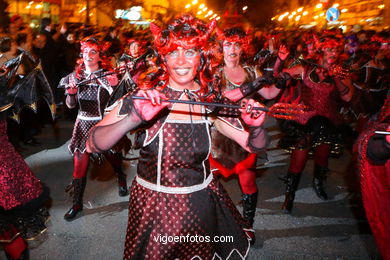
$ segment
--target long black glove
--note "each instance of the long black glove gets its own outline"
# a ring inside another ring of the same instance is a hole
[[[239,88],[244,98],[258,91],[266,85],[270,85],[274,84],[274,80],[273,78],[259,77],[254,80],[255,81],[249,82],[247,82],[241,85]]]

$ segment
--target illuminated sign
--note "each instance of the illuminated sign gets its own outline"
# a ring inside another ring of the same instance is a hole
[[[334,7],[332,7],[328,9],[326,13],[326,17],[327,21],[331,22],[332,21],[337,21],[340,15],[340,13],[338,9]]]
[[[117,9],[116,12],[116,16],[114,16],[118,19],[124,19],[134,21],[140,20],[141,16],[142,7],[140,6],[134,6],[129,9],[125,10]]]

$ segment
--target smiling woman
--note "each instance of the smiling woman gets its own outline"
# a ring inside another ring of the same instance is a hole
[[[129,217],[125,245],[124,259],[227,259],[231,257],[243,259],[248,255],[249,241],[246,231],[249,226],[242,218],[220,183],[213,176],[210,170],[209,157],[211,145],[210,129],[212,125],[246,149],[252,151],[262,150],[266,143],[265,131],[260,127],[263,123],[265,114],[253,115],[251,109],[243,109],[241,116],[242,121],[237,118],[226,118],[218,114],[208,113],[207,109],[200,105],[177,104],[171,105],[163,100],[172,99],[203,101],[204,94],[209,92],[207,83],[211,81],[211,66],[207,59],[207,41],[215,26],[215,21],[207,25],[188,14],[177,18],[163,29],[151,24],[155,46],[165,62],[162,65],[164,86],[148,90],[139,90],[134,93],[147,99],[133,99],[131,95],[125,96],[111,112],[91,130],[87,149],[93,152],[107,150],[118,140],[129,131],[137,131],[136,143],[140,149],[140,157],[137,170],[137,175],[132,185],[129,209]],[[215,236],[232,236],[235,241],[225,242],[212,242]],[[163,243],[157,238],[161,235],[178,238],[170,243]],[[208,237],[212,240],[182,241],[187,236],[203,238]],[[252,100],[248,100],[248,107],[260,106]],[[243,126],[244,122],[252,130],[246,131]]]
[[[78,64],[75,71],[62,79],[59,87],[65,88],[66,100],[66,104],[70,109],[79,106],[78,114],[73,131],[71,141],[69,146],[69,150],[73,156],[74,168],[72,176],[72,184],[68,185],[66,191],[73,191],[73,206],[64,214],[64,219],[71,222],[83,208],[83,197],[86,184],[86,177],[88,169],[90,155],[86,150],[86,142],[89,130],[103,117],[103,112],[107,105],[111,94],[118,82],[116,75],[110,75],[98,78],[102,73],[111,69],[109,63],[106,53],[109,45],[94,38],[87,38],[81,42],[81,48],[82,58],[78,60]],[[128,194],[126,182],[126,176],[121,169],[121,161],[118,153],[107,153],[106,156],[116,172],[118,177],[119,195],[124,196]]]
[[[169,83],[171,87],[175,88],[179,85],[185,86],[186,88],[191,89],[198,88],[194,84],[193,77],[194,79],[198,71],[196,71],[200,63],[200,55],[198,51],[194,49],[183,49],[182,47],[178,47],[178,49],[166,55],[166,62],[168,73],[170,74]]]

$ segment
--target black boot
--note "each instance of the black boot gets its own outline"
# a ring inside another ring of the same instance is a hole
[[[258,192],[256,192],[252,194],[243,194],[243,218],[249,222],[251,227],[253,226],[255,213],[256,212],[257,200]]]
[[[301,175],[301,173],[294,173],[288,172],[287,176],[286,177],[286,183],[285,200],[283,204],[282,208],[285,212],[286,213],[290,214],[292,210],[295,197],[295,193],[298,187],[299,182]]]
[[[126,177],[127,177],[125,173],[124,174],[121,170],[119,171],[118,169],[117,173],[118,185],[118,190],[119,196],[124,197],[122,196],[127,196],[129,193],[127,186],[127,184]]]
[[[254,221],[255,214],[256,212],[257,202],[258,192],[256,192],[252,194],[243,194],[243,217],[250,225],[251,229],[249,230],[245,230],[248,235],[249,235],[251,240],[250,241],[250,242],[252,246],[255,242],[255,234],[253,229],[252,229]]]
[[[64,216],[64,219],[68,221],[72,221],[81,210],[82,212],[83,206],[83,196],[86,184],[86,177],[82,177],[84,178],[73,179],[71,186],[73,186],[69,189],[73,188],[73,206],[68,210]]]
[[[321,166],[316,164],[314,168],[314,175],[312,183],[313,188],[316,194],[319,198],[323,200],[327,200],[328,198],[327,194],[324,189],[324,181],[326,181],[328,168],[324,166]]]

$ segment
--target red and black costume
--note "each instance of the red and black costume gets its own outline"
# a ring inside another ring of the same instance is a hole
[[[83,196],[86,184],[86,177],[90,159],[90,155],[86,150],[86,141],[89,136],[89,130],[103,118],[105,108],[106,108],[114,89],[111,85],[108,78],[101,75],[109,71],[108,63],[103,60],[102,64],[100,65],[101,69],[95,72],[87,73],[81,59],[80,64],[76,69],[76,71],[61,79],[59,86],[61,88],[66,88],[70,83],[77,84],[78,92],[74,95],[77,101],[79,109],[72,135],[71,141],[68,148],[73,156],[74,167],[72,184],[65,189],[70,192],[73,188],[73,207],[63,216],[67,220],[71,220],[75,218],[77,213],[83,209]],[[122,163],[121,156],[118,152],[109,152],[104,155],[112,165],[118,177],[119,195],[124,196],[128,195],[125,172],[123,174],[121,163]],[[102,53],[105,51],[106,46],[93,38],[91,38],[81,43],[81,49],[87,48],[92,46]],[[79,82],[85,81],[85,84]]]
[[[245,131],[237,118],[227,118],[217,115],[212,115],[203,107],[197,107],[198,111],[192,115],[191,104],[182,119],[175,118],[174,108],[176,104],[161,112],[150,122],[145,122],[132,128],[127,126],[132,124],[131,117],[136,111],[132,97],[128,94],[120,101],[117,112],[115,123],[97,126],[92,129],[88,144],[91,149],[99,151],[103,147],[109,147],[110,140],[104,138],[108,132],[113,140],[119,139],[124,129],[139,129],[135,144],[140,148],[140,157],[137,170],[138,174],[133,182],[130,199],[128,225],[125,246],[124,259],[227,259],[231,257],[246,258],[249,248],[249,239],[244,230],[250,226],[241,216],[226,192],[210,171],[209,157],[212,143],[211,130],[213,122],[219,118],[236,129]],[[161,92],[169,99],[176,99],[200,101],[202,96],[208,92],[207,85],[211,80],[210,64],[206,58],[207,49],[206,44],[211,33],[215,26],[215,21],[208,25],[189,15],[184,15],[175,19],[167,28],[162,30],[156,24],[151,24],[151,30],[154,36],[154,42],[160,55],[167,55],[178,52],[179,48],[192,51],[196,49],[196,58],[203,59],[196,75],[198,89],[176,89],[166,84],[172,76],[167,71],[163,63],[165,74],[160,77],[167,79]],[[234,236],[234,242],[220,243],[211,242],[214,236]],[[161,243],[159,236],[176,236],[182,240],[169,243]],[[186,237],[201,237],[201,239],[192,243],[182,239]],[[255,128],[261,132],[258,133],[262,143],[265,138],[262,128]],[[178,57],[178,61],[184,59],[183,55]],[[175,66],[170,64],[169,70]],[[194,64],[190,69],[196,69]]]
[[[292,151],[290,164],[287,175],[285,178],[286,186],[285,200],[283,206],[287,213],[291,212],[295,195],[299,182],[301,174],[306,164],[310,150],[313,150],[315,164],[312,185],[317,196],[325,201],[328,197],[324,189],[323,184],[327,177],[328,165],[328,161],[331,150],[331,144],[336,142],[336,127],[342,123],[342,118],[339,112],[339,108],[340,96],[347,95],[350,91],[348,86],[344,85],[339,77],[341,77],[340,67],[330,67],[326,70],[320,65],[316,65],[312,63],[308,64],[302,63],[301,68],[302,83],[291,89],[286,89],[285,96],[282,97],[282,102],[291,101],[300,103],[306,106],[305,113],[298,116],[296,121],[288,121],[284,126],[284,131],[292,137],[293,150]],[[332,38],[324,40],[319,47],[320,49],[329,48],[338,48],[339,42]],[[318,69],[325,71],[321,79],[318,73]],[[286,94],[291,90],[293,93]],[[334,72],[340,72],[338,75]],[[317,62],[321,62],[320,58]]]
[[[213,131],[213,149],[211,161],[212,165],[217,168],[219,173],[220,173],[226,178],[233,174],[237,174],[243,195],[243,217],[253,225],[256,210],[258,191],[256,183],[256,178],[255,167],[257,154],[250,153],[245,150],[237,143],[221,134],[217,131]],[[227,91],[238,88],[244,83],[253,81],[260,76],[259,73],[254,66],[243,66],[244,69],[247,75],[245,81],[238,84],[233,83],[227,79],[222,68],[219,69],[218,73],[221,79],[221,91]]]
[[[379,250],[384,259],[390,259],[390,249],[388,245],[390,244],[390,159],[390,142],[386,139],[386,135],[375,134],[375,130],[384,131],[389,131],[390,121],[390,96],[388,95],[385,103],[376,121],[361,133],[355,146],[355,150],[358,154],[358,162],[360,178],[362,197],[366,215]]]
[[[351,103],[351,107],[355,115],[358,119],[357,130],[360,132],[371,116],[377,113],[383,105],[390,85],[390,68],[388,53],[388,44],[390,44],[390,39],[376,35],[371,38],[371,43],[364,46],[368,47],[367,52],[371,53],[372,59],[356,70],[353,76],[354,81],[353,85],[355,88],[354,96]]]
[[[36,63],[31,70],[26,71],[27,73],[22,80],[16,73],[18,67],[22,65],[24,54],[20,56],[6,63],[5,71],[0,77],[0,190],[0,243],[3,247],[6,253],[8,259],[28,259],[28,255],[27,244],[24,239],[32,239],[46,230],[46,225],[49,215],[46,205],[49,199],[49,190],[32,172],[22,157],[15,149],[9,141],[7,134],[7,117],[17,115],[23,106],[31,106],[37,102],[37,98],[44,96],[49,104],[54,104],[53,95],[45,77]],[[39,89],[36,85],[40,84]]]
[[[124,259],[144,258],[149,259],[161,258],[166,259],[173,259],[179,257],[183,259],[209,259],[216,257],[226,260],[234,250],[243,258],[247,255],[249,248],[249,241],[243,229],[250,227],[242,218],[226,192],[210,171],[208,158],[211,151],[211,122],[206,116],[201,120],[184,121],[170,120],[165,116],[159,118],[155,124],[139,134],[136,142],[141,146],[140,155],[136,176],[131,189],[129,209],[129,220],[126,237]],[[173,243],[163,244],[159,241],[153,240],[160,234],[166,234],[180,236],[200,236],[205,237],[210,235],[221,236],[234,236],[234,243]],[[196,92],[187,94],[183,91],[173,89],[168,86],[162,92],[170,99],[179,99],[184,95],[189,95],[197,101]],[[131,102],[131,98],[124,100],[119,115],[126,115],[128,106]],[[232,121],[236,121],[236,127],[242,127],[237,119]]]
[[[243,218],[248,221],[252,227],[256,210],[258,195],[258,189],[256,183],[256,178],[255,167],[257,154],[250,153],[243,149],[240,145],[213,129],[213,143],[212,156],[210,159],[212,166],[217,168],[219,173],[226,178],[233,174],[237,174],[243,195]],[[227,78],[226,73],[223,66],[218,67],[216,73],[217,77],[220,81],[219,91],[223,92],[236,89],[246,83],[252,82],[263,75],[256,66],[242,65],[242,67],[245,72],[245,79],[241,82],[233,82]],[[231,44],[239,44],[242,51],[241,56],[248,55],[250,47],[250,37],[240,28],[236,27],[217,32],[218,38],[222,45],[225,40]]]
[[[125,68],[130,71],[129,72],[132,78],[135,83],[138,83],[138,79],[140,75],[143,71],[147,69],[147,67],[144,57],[144,43],[140,41],[134,39],[130,39],[127,43],[127,47],[125,51],[122,55],[119,60],[119,64],[125,66]],[[132,56],[130,51],[131,45],[134,45],[137,44],[140,52],[138,56],[136,57]]]

